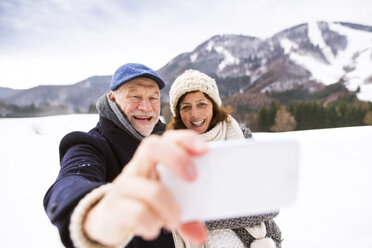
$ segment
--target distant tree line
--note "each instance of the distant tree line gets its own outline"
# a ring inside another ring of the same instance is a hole
[[[73,108],[61,104],[59,105],[52,105],[48,103],[37,106],[34,104],[24,106],[20,106],[13,104],[6,104],[0,101],[0,118],[28,117],[46,116],[51,115],[69,114],[78,113],[97,113],[96,109],[95,104],[91,104],[88,109],[88,111],[83,111],[77,107]]]
[[[274,102],[268,107],[264,106],[259,109],[256,116],[254,118],[255,123],[252,124],[252,120],[247,124],[248,128],[250,123],[253,127],[251,128],[255,131],[271,132],[313,129],[342,127],[355,126],[372,125],[372,102],[361,102],[359,101],[351,102],[342,99],[326,104],[322,101],[300,101],[292,102],[288,105],[284,105]]]
[[[324,87],[322,90],[312,93],[307,90],[301,85],[290,90],[279,92],[267,92],[266,95],[274,100],[268,105],[263,105],[257,110],[235,106],[234,113],[238,120],[253,131],[272,132],[313,129],[355,126],[372,125],[372,102],[359,101],[356,95],[360,91],[359,87],[356,91],[349,91],[341,81]]]
[[[63,105],[53,106],[49,104],[44,104],[40,106],[36,106],[35,104],[32,104],[24,106],[20,106],[12,104],[0,104],[0,117],[11,117],[27,117],[44,116],[49,115],[64,114],[72,112],[70,111],[69,111],[67,107]]]
[[[338,83],[326,87],[321,91],[314,94],[310,94],[304,89],[300,87],[288,91],[280,92],[271,92],[269,96],[273,99],[270,105],[266,105],[256,109],[244,104],[238,104],[234,106],[232,115],[242,124],[248,127],[253,131],[274,132],[326,128],[372,125],[372,102],[364,102],[360,101],[355,97],[358,90],[350,93],[342,84]],[[82,110],[76,107],[72,108],[65,105],[52,105],[48,103],[38,106],[31,104],[27,106],[19,106],[11,104],[6,104],[0,101],[0,118],[9,117],[28,117],[78,113],[97,113],[96,106],[92,103],[86,110]],[[167,124],[170,121],[172,114],[169,108],[169,103],[161,102],[161,114]],[[327,100],[330,95],[340,94],[343,93],[342,97],[332,101]],[[241,80],[249,80],[247,77]]]

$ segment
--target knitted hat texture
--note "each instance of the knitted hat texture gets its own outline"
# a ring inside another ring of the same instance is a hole
[[[189,92],[196,91],[200,91],[206,94],[213,99],[213,100],[217,105],[221,106],[222,103],[217,85],[214,79],[205,74],[195,70],[189,69],[191,70],[187,70],[179,76],[175,80],[171,87],[169,95],[170,99],[170,107],[173,114],[175,116],[176,108],[177,104],[181,96]]]
[[[125,64],[118,68],[114,74],[111,79],[110,86],[110,90],[115,90],[120,87],[120,86],[133,79],[141,77],[148,78],[149,78],[155,81],[158,85],[161,90],[165,85],[164,81],[161,78],[157,73],[145,65],[133,63],[127,63],[129,64]]]

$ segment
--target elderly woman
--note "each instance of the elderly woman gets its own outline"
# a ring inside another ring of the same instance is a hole
[[[230,109],[223,106],[215,80],[207,75],[196,70],[187,70],[178,77],[172,85],[170,91],[170,106],[173,116],[171,121],[168,126],[168,129],[190,129],[195,131],[203,137],[207,142],[220,140],[252,138],[252,134],[250,130],[245,128],[241,129],[238,123],[230,114]],[[206,223],[209,232],[207,241],[204,247],[214,248],[227,247],[241,248],[245,247],[250,248],[262,248],[281,247],[281,232],[273,220],[278,213],[273,213],[261,215],[210,221]],[[173,234],[176,248],[188,248],[192,246],[180,237],[175,231]],[[249,191],[248,193],[241,197],[249,197]]]

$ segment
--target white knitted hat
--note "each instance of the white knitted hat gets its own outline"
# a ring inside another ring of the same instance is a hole
[[[176,112],[176,107],[180,97],[186,93],[194,91],[200,91],[206,94],[213,99],[216,104],[220,106],[222,103],[217,85],[214,79],[205,74],[195,70],[190,69],[186,71],[176,78],[170,89],[169,95],[170,99],[170,108],[174,116]]]

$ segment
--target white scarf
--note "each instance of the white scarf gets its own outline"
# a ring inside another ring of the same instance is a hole
[[[211,130],[200,135],[202,138],[208,142],[213,141],[225,140],[230,139],[244,139],[244,136],[242,131],[239,125],[235,119],[230,115],[228,115],[228,117],[226,121],[220,122],[215,125]]]
[[[239,125],[235,119],[229,114],[227,120],[218,123],[210,130],[200,135],[202,138],[208,142],[215,141],[231,139],[244,139],[243,133]],[[222,229],[216,230],[209,231],[209,235],[206,246],[202,247],[217,247],[215,248],[225,247],[244,248],[244,247],[239,239],[232,230],[226,229]],[[184,240],[175,232],[173,232],[173,236],[176,248],[200,248],[192,245],[190,243]]]

